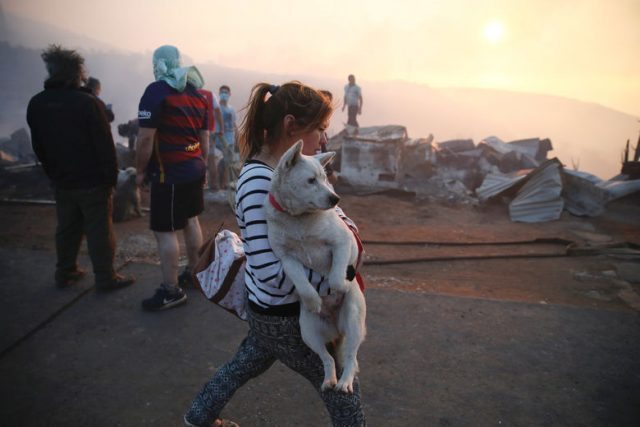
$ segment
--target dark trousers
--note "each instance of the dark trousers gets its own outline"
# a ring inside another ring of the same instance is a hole
[[[112,227],[112,187],[96,187],[96,188],[71,190],[56,189],[56,209],[57,213],[56,244],[57,257],[56,274],[56,279],[63,279],[78,268],[77,259],[83,236],[87,236],[87,244],[97,287],[109,285],[116,277],[113,266],[115,251],[115,240]]]
[[[344,393],[331,389],[322,391],[321,387],[324,377],[323,365],[318,355],[308,348],[301,338],[298,316],[281,317],[258,314],[249,309],[249,333],[240,346],[233,360],[220,367],[213,377],[196,397],[185,417],[191,424],[199,426],[211,426],[233,395],[243,384],[265,372],[278,360],[291,369],[306,378],[318,392],[324,403],[334,427],[360,427],[366,425],[361,399],[359,379],[355,379],[353,393]]]
[[[348,119],[347,124],[352,126],[359,127],[359,125],[357,121],[357,117],[359,109],[359,107],[357,106],[348,106]]]

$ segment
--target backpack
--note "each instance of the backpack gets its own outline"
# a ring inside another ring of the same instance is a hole
[[[198,253],[198,260],[193,270],[196,279],[202,291],[206,298],[243,320],[247,320],[247,298],[244,280],[244,268],[246,259],[242,242],[237,234],[229,230],[222,229],[204,243]]]

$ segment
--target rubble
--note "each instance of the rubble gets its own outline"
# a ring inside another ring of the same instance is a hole
[[[596,216],[601,215],[604,211],[604,206],[608,201],[609,197],[605,189],[598,187],[598,185],[602,180],[595,176],[584,172],[576,171],[565,169],[563,172],[563,185],[564,189],[563,193],[566,203],[566,209],[571,213],[577,216]]]
[[[29,201],[44,201],[53,199],[53,189],[48,178],[40,166],[32,147],[29,133],[24,127],[12,133],[9,137],[0,138],[0,198],[6,201],[11,200],[24,202]],[[118,166],[122,170],[135,166],[135,152],[119,143],[115,144]]]
[[[495,173],[487,175],[480,187],[476,189],[476,193],[481,201],[486,201],[501,196],[513,197],[509,204],[510,217],[513,221],[528,222],[539,222],[552,220],[560,218],[565,203],[561,195],[563,187],[561,174],[562,164],[555,158],[546,161],[533,170],[522,170],[516,173],[507,174]]]
[[[399,125],[385,125],[358,128],[346,128],[328,141],[328,149],[337,153],[332,165],[339,177],[339,184],[350,186],[355,192],[366,193],[381,191],[399,192],[423,200],[453,204],[468,204],[475,205],[495,200],[504,201],[508,206],[510,216],[513,221],[532,222],[550,221],[559,218],[564,209],[576,216],[597,216],[606,212],[609,202],[623,200],[635,207],[640,195],[640,139],[631,158],[628,140],[623,160],[622,174],[606,181],[588,173],[565,168],[557,158],[547,159],[548,154],[554,147],[549,139],[537,137],[506,142],[495,136],[488,136],[476,144],[472,139],[458,139],[438,141],[431,134],[424,138],[410,138],[406,127]],[[32,150],[28,132],[20,128],[8,138],[0,138],[0,183],[4,183],[2,193],[3,199],[46,198],[51,194],[51,187],[42,184],[46,179]],[[118,166],[122,169],[135,166],[135,148],[116,143]],[[121,134],[133,127],[131,121],[120,126]],[[233,191],[215,197],[233,200]]]
[[[425,138],[409,138],[406,127],[397,125],[361,127],[357,133],[347,128],[329,140],[328,149],[337,152],[334,169],[339,171],[340,182],[362,191],[369,191],[373,188],[402,190],[430,200],[472,204],[483,203],[499,197],[507,201],[512,221],[539,222],[558,219],[564,209],[577,216],[599,216],[605,211],[607,203],[630,194],[640,192],[640,179],[630,179],[627,174],[605,181],[590,174],[566,169],[557,158],[547,159],[548,153],[554,148],[548,138],[531,138],[505,142],[495,136],[489,136],[476,145],[472,139],[459,139],[436,142],[432,134]],[[627,169],[635,167],[634,161],[624,163]],[[634,156],[640,157],[640,140]]]
[[[0,166],[7,166],[19,164],[35,163],[37,159],[31,145],[30,137],[25,128],[21,128],[11,134],[9,138],[4,138],[0,139]]]
[[[640,179],[640,135],[636,146],[633,158],[632,160],[629,160],[630,147],[629,145],[630,143],[628,139],[624,152],[623,165],[622,164],[621,174],[629,177],[629,179]]]
[[[562,167],[561,163],[557,159],[553,159],[545,162],[524,178],[523,184],[516,196],[509,205],[509,210],[510,216],[513,221],[534,223],[548,221],[558,219],[562,212],[564,205],[564,200],[561,196],[562,188],[562,182],[560,174]]]
[[[399,143],[408,139],[407,131],[405,126],[391,125],[386,126],[360,127],[358,135],[354,135],[353,132],[346,128],[329,140],[327,146],[328,150],[336,152],[336,156],[331,164],[335,168],[340,169],[342,161],[342,147],[345,142],[349,144],[353,141],[393,144]]]

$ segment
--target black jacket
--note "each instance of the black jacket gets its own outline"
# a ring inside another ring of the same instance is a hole
[[[80,88],[71,88],[45,83],[45,90],[34,96],[29,103],[27,111],[27,121],[31,130],[32,146],[46,173],[56,187],[67,189],[93,188],[99,186],[115,186],[118,172],[115,148],[109,124],[103,107],[96,97]]]

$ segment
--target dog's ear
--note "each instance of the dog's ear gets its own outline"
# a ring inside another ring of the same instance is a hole
[[[301,153],[303,142],[303,140],[299,140],[291,147],[285,152],[281,161],[284,162],[284,166],[287,168],[292,168],[297,162],[301,157]]]
[[[323,153],[317,154],[313,157],[316,159],[320,162],[323,167],[324,167],[332,161],[336,154],[335,152],[330,151]]]

